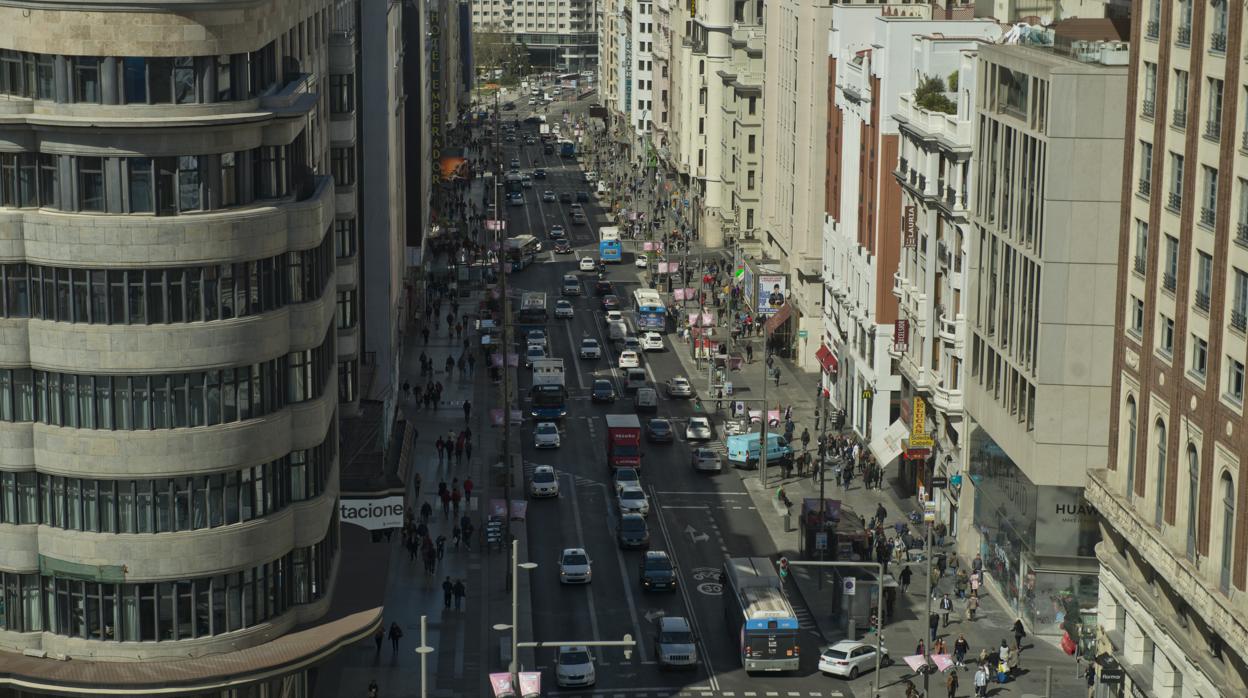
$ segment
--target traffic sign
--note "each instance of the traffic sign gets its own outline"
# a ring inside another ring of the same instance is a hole
[[[826,531],[818,531],[815,535],[815,549],[820,550],[826,550],[828,546],[828,536]]]
[[[798,338],[805,339],[808,337],[808,331],[804,329],[798,331]]]
[[[847,596],[854,596],[856,592],[856,578],[850,577],[843,578],[843,593]]]
[[[930,485],[933,489],[938,488],[944,488],[948,487],[948,478],[944,476],[935,476],[931,478]]]

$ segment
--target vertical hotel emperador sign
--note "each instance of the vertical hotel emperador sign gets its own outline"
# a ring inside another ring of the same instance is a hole
[[[442,62],[440,24],[440,13],[433,2],[430,2],[427,15],[429,25],[427,30],[429,54],[431,97],[430,131],[431,137],[432,178],[435,182],[440,176],[441,149],[443,145],[442,102]]]

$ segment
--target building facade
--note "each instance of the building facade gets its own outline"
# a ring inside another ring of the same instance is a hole
[[[357,8],[354,2],[254,0],[225,8],[93,3],[89,11],[0,2],[0,119],[0,271],[4,276],[0,381],[0,696],[34,688],[42,694],[77,694],[84,686],[126,695],[307,695],[310,667],[377,627],[379,610],[346,614],[333,602],[343,588],[338,506],[338,418],[339,384],[340,348],[353,361],[340,313],[356,262],[353,244],[352,57]]]
[[[599,13],[594,0],[476,0],[472,5],[472,31],[507,34],[527,48],[533,65],[538,68],[577,71],[592,69],[597,61],[599,43],[598,26]]]
[[[1248,346],[1248,169],[1243,148],[1245,131],[1244,9],[1231,3],[1153,2],[1139,3],[1133,16],[1127,126],[1118,253],[1119,257],[1107,466],[1089,474],[1087,496],[1100,515],[1104,539],[1096,550],[1100,568],[1100,650],[1110,653],[1126,671],[1122,695],[1232,697],[1248,693],[1246,589],[1248,509],[1245,505],[1244,368]]]
[[[653,110],[654,23],[655,15],[653,0],[629,0],[625,17],[629,25],[630,54],[632,59],[630,87],[631,93],[628,102],[629,123],[638,144],[648,143],[654,117]]]
[[[992,45],[980,48],[977,75],[970,254],[965,267],[969,283],[967,338],[970,374],[965,381],[967,471],[960,491],[960,553],[982,557],[990,589],[1000,594],[1037,635],[1062,633],[1062,624],[1095,601],[1097,588],[1093,547],[1099,539],[1095,515],[1082,496],[1086,472],[1106,463],[1114,313],[1109,285],[1118,268],[1117,232],[1120,206],[1126,66],[1117,64],[1123,45],[1111,46],[1088,62],[1054,48]]]

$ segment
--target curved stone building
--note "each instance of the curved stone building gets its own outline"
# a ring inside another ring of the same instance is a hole
[[[343,111],[355,101],[330,92],[354,87],[330,74],[333,44],[344,45],[333,0],[0,0],[0,697],[38,695],[304,696],[308,691],[307,667],[376,627],[376,617],[331,609],[339,565],[337,328],[353,328],[354,318],[337,319],[336,275],[354,271],[354,147],[331,150],[331,120],[348,143]],[[353,176],[336,192],[332,174]]]

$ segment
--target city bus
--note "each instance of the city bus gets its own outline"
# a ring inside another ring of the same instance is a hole
[[[525,292],[521,297],[520,307],[517,313],[517,322],[528,324],[541,324],[547,321],[547,302],[546,294],[542,292]]]
[[[666,309],[657,290],[648,288],[640,288],[634,291],[634,307],[637,327],[641,331],[647,331],[666,332]]]
[[[621,261],[622,257],[622,245],[620,237],[619,228],[615,226],[605,227],[600,229],[600,239],[599,258],[601,262],[612,262],[617,263]]]
[[[566,416],[567,391],[564,386],[557,384],[533,385],[530,390],[531,408],[530,413],[532,417],[544,420],[551,420],[560,419]]]
[[[742,667],[748,672],[797,671],[800,664],[799,621],[784,592],[782,581],[769,559],[760,557],[727,558],[724,565],[722,597],[724,601],[724,614],[729,632],[738,635]]]
[[[540,243],[535,236],[527,234],[506,238],[504,242],[504,251],[512,271],[519,271],[536,261],[536,256],[540,249]]]
[[[517,172],[512,172],[505,175],[504,179],[505,185],[505,191],[509,194],[514,192],[523,193],[523,175]]]

